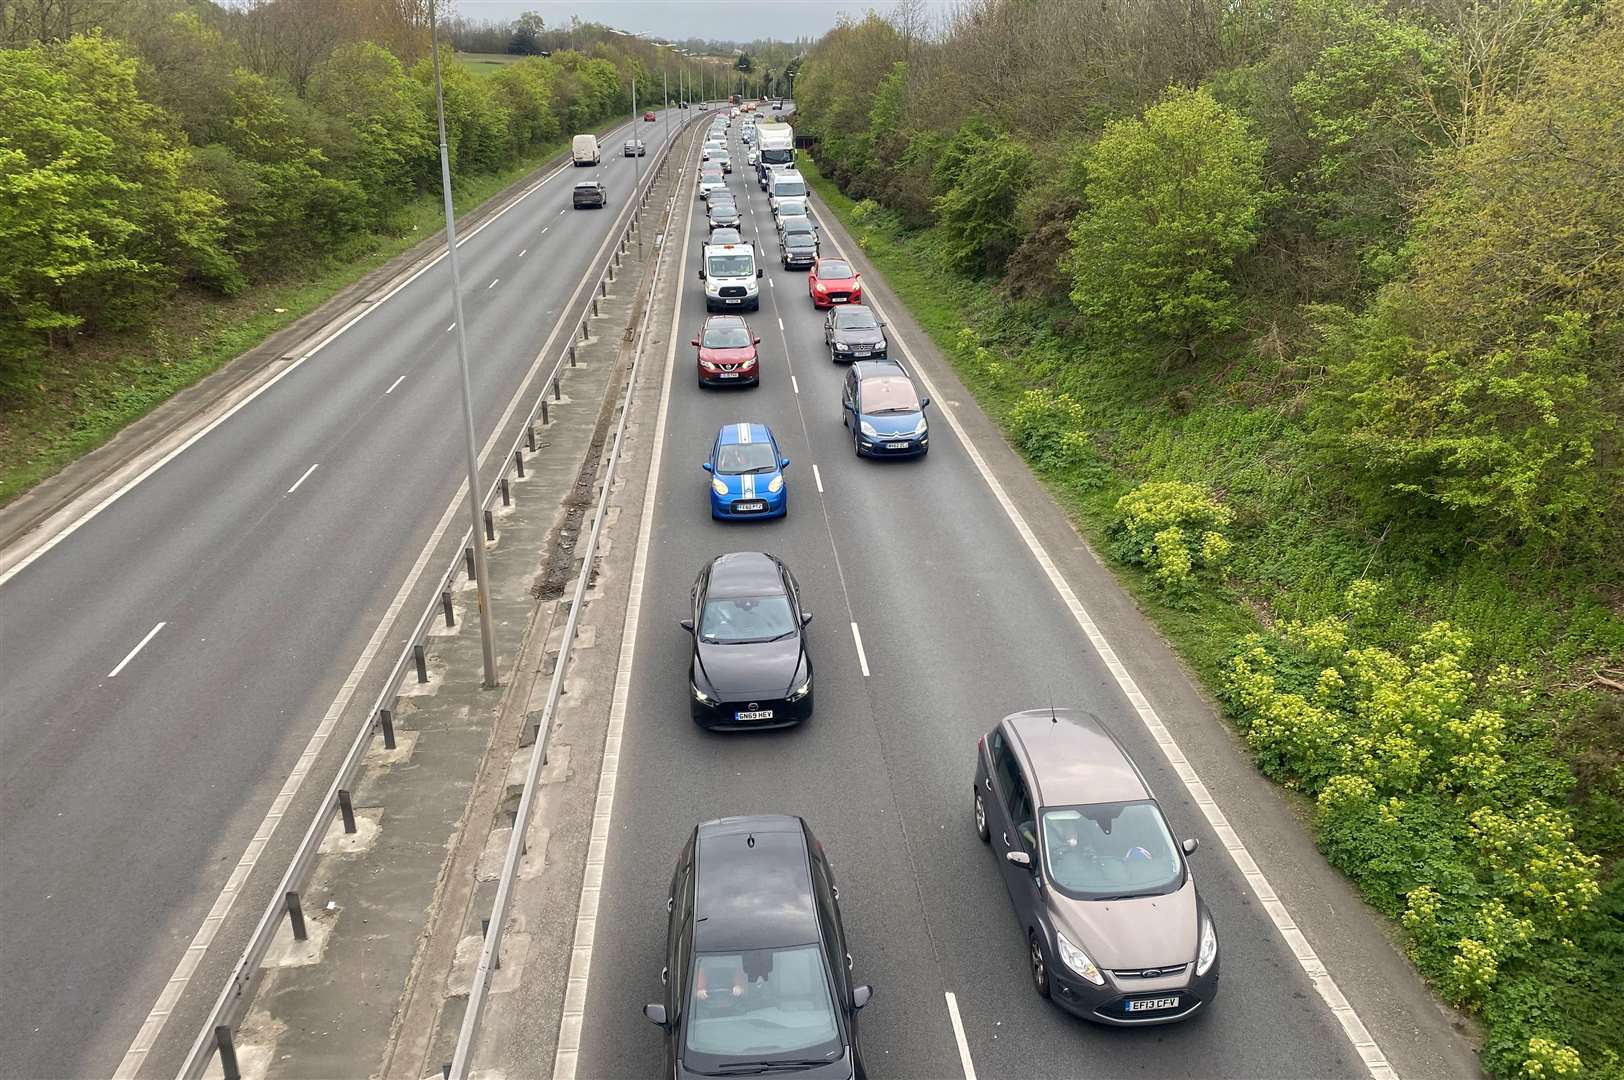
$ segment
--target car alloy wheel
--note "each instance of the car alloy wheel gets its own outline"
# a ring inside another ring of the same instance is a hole
[[[983,843],[990,843],[990,831],[988,827],[987,816],[982,796],[978,791],[974,797],[974,818],[978,836]]]
[[[860,434],[858,429],[854,426],[853,430],[854,448],[854,452],[857,457],[863,456],[863,452],[860,439]]]
[[[1050,987],[1043,947],[1036,934],[1033,932],[1029,934],[1029,957],[1030,969],[1034,987],[1039,996],[1045,999],[1050,997]]]

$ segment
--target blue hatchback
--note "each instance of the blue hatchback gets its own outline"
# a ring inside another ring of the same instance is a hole
[[[721,427],[709,458],[701,467],[712,475],[709,486],[712,518],[729,520],[784,517],[787,512],[787,491],[783,471],[791,462],[782,456],[774,437],[767,425],[755,423],[736,423]]]
[[[903,368],[895,360],[870,360],[853,363],[848,371],[842,398],[843,420],[852,433],[854,453],[859,457],[924,456],[929,450],[929,432],[925,411],[930,398],[920,396]]]

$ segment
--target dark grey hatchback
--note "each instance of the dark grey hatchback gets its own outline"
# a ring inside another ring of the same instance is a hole
[[[679,623],[693,637],[690,683],[691,716],[699,725],[718,730],[750,730],[790,726],[810,718],[813,708],[813,668],[806,647],[805,629],[813,615],[802,607],[799,585],[785,564],[773,555],[757,552],[735,552],[716,557],[700,571],[690,595],[691,614]]]
[[[833,873],[822,847],[802,819],[784,814],[717,819],[697,825],[679,856],[667,902],[668,934],[662,1001],[644,1005],[644,1015],[665,1032],[665,1076],[680,1080],[693,1077],[799,1073],[813,1080],[861,1080],[866,1077],[857,1037],[857,1013],[871,999],[872,987],[853,984]]]

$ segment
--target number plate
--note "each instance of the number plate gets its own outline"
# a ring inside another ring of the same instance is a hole
[[[730,305],[734,305],[741,304],[743,300],[736,298],[726,298],[725,302]]]
[[[739,377],[739,373],[734,371],[719,372],[717,377],[723,379],[735,379]]]
[[[734,504],[734,510],[737,512],[749,512],[762,511],[766,509],[765,502],[755,501],[753,502],[739,502]]]
[[[866,356],[870,355],[870,350],[866,348],[854,348],[851,353],[855,356]]]
[[[1152,1012],[1176,1009],[1180,1003],[1179,997],[1175,996],[1153,998],[1131,999],[1126,1002],[1126,1011],[1130,1013]]]
[[[902,450],[908,448],[908,443],[904,442],[891,442],[886,444],[886,448],[892,450]]]
[[[773,710],[767,709],[766,710],[744,711],[740,711],[736,713],[736,720],[741,721],[765,720],[773,718]]]

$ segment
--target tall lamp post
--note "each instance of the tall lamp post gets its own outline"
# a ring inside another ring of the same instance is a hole
[[[460,368],[468,486],[468,501],[480,626],[485,688],[495,688],[498,684],[489,597],[488,572],[478,487],[478,465],[456,231],[442,88],[440,55],[438,51],[436,11],[439,0],[430,0],[431,46],[433,58],[441,172],[456,340]]]

